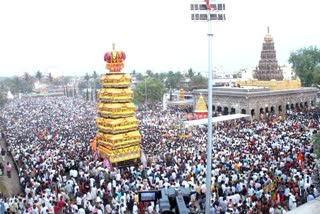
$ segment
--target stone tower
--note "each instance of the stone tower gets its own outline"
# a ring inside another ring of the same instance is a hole
[[[273,38],[270,34],[269,32],[269,28],[268,26],[267,34],[264,38],[263,47],[262,46],[261,57],[259,62],[259,66],[255,69],[253,77],[261,81],[269,81],[273,79],[279,81],[283,80],[283,75],[282,70],[278,65],[278,63],[276,57],[276,51],[275,51]]]

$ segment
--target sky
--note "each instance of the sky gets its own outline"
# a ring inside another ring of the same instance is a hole
[[[0,76],[22,75],[25,71],[33,75],[39,70],[44,73],[51,73],[67,75],[82,75],[96,71],[100,74],[106,73],[105,64],[103,57],[106,52],[112,50],[112,43],[116,43],[116,48],[125,52],[127,56],[124,71],[129,73],[133,70],[144,72],[149,69],[154,72],[179,71],[185,71],[191,68],[197,72],[206,72],[208,65],[208,53],[207,22],[193,22],[191,18],[190,3],[195,1],[183,0],[55,0],[0,0]],[[222,66],[224,71],[235,71],[245,68],[254,67],[258,64],[263,40],[269,26],[274,39],[279,64],[286,64],[291,52],[307,46],[320,46],[319,10],[320,2],[315,0],[225,0],[226,8],[226,22],[212,22],[213,33],[213,66]]]

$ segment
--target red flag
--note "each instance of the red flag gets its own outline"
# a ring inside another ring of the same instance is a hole
[[[211,10],[210,2],[209,1],[211,0],[205,0],[207,8],[207,10]]]

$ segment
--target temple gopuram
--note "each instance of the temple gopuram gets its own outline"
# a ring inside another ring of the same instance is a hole
[[[251,116],[251,119],[262,119],[270,116],[271,115],[280,115],[285,114],[291,111],[303,111],[314,107],[316,103],[318,89],[313,87],[301,87],[301,83],[299,78],[292,80],[285,80],[281,69],[276,58],[276,52],[274,46],[274,40],[270,33],[269,28],[263,42],[262,47],[259,64],[255,70],[253,76],[256,79],[240,80],[236,82],[237,87],[228,86],[214,87],[212,95],[213,102],[212,109],[214,114],[220,115],[237,114],[239,113]],[[199,89],[192,92],[194,105],[193,104],[195,110],[197,105],[196,101],[202,96],[207,103],[208,97],[207,89]]]
[[[270,34],[268,26],[268,31],[266,37],[265,35],[261,54],[261,58],[259,62],[259,65],[254,72],[254,78],[257,79],[261,81],[266,81],[275,80],[279,81],[283,80],[283,74],[281,69],[278,65],[278,63],[276,57],[276,51],[275,51],[273,38]]]
[[[104,58],[106,63],[106,67],[109,71],[100,80],[102,87],[98,95],[97,111],[98,115],[96,122],[98,130],[96,138],[98,151],[101,158],[107,158],[110,163],[114,166],[121,166],[126,164],[131,161],[137,161],[140,157],[140,148],[141,136],[138,130],[138,121],[135,115],[136,106],[132,103],[133,93],[129,87],[131,83],[131,76],[122,72],[124,65],[124,61],[126,57],[125,53],[121,51],[116,51],[113,44],[113,51],[105,53]]]
[[[265,87],[271,90],[297,89],[301,87],[301,82],[299,78],[292,80],[284,80],[283,73],[282,69],[280,67],[276,58],[276,53],[275,49],[274,40],[270,32],[268,27],[267,33],[264,38],[262,49],[258,66],[254,71],[253,74],[254,79],[245,80],[237,81],[237,84],[244,86],[250,86]]]

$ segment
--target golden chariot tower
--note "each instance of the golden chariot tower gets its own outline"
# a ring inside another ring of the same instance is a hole
[[[129,87],[131,83],[131,75],[122,72],[124,65],[124,61],[126,57],[125,53],[121,51],[116,51],[113,44],[113,50],[105,54],[104,57],[108,71],[100,80],[102,87],[98,94],[97,115],[96,126],[97,124],[98,131],[96,139],[99,153],[101,158],[107,158],[112,165],[116,166],[127,165],[126,162],[135,161],[140,158],[140,148],[141,136],[138,130],[138,121],[135,115],[135,106],[132,102],[133,96],[133,92]]]

